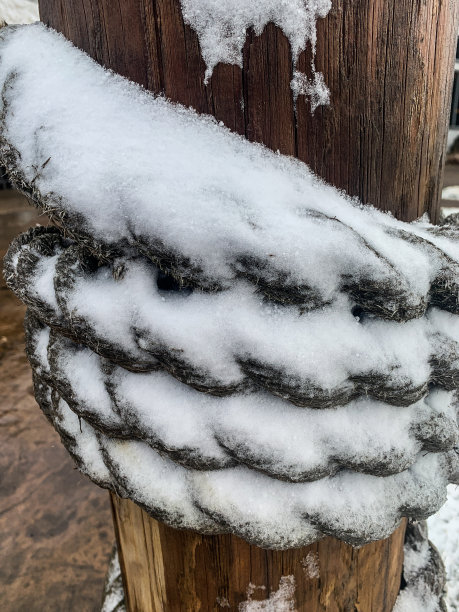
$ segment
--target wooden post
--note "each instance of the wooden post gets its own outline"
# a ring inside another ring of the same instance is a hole
[[[441,179],[459,4],[449,0],[332,0],[333,8],[327,18],[319,21],[316,64],[331,92],[331,106],[317,109],[311,116],[309,103],[300,97],[295,109],[290,88],[292,65],[289,44],[282,32],[271,23],[259,37],[249,31],[244,49],[244,68],[219,64],[206,87],[203,80],[205,70],[196,34],[183,23],[179,0],[39,0],[41,18],[95,58],[100,63],[137,82],[201,112],[213,114],[234,131],[305,161],[315,172],[334,185],[407,221],[428,212],[436,219]],[[252,599],[266,599],[281,587],[281,577],[294,576],[293,610],[313,612],[324,611],[391,612],[401,583],[404,524],[391,538],[355,550],[331,537],[304,549],[283,552],[263,551],[232,536],[205,537],[168,528],[152,519],[131,502],[112,496],[112,504],[130,612],[237,609],[255,584]],[[299,69],[307,72],[309,59],[306,51],[299,60]]]
[[[111,494],[112,506],[129,610],[139,612],[159,611],[176,612],[218,611],[227,609],[237,611],[239,605],[248,600],[250,593],[253,601],[266,600],[282,587],[282,579],[287,578],[294,587],[291,600],[293,607],[279,607],[279,611],[291,609],[300,612],[391,612],[400,588],[405,528],[405,522],[389,539],[367,545],[357,550],[333,538],[327,538],[310,546],[286,551],[271,551],[252,546],[234,535],[204,536],[191,532],[173,529],[151,518],[132,502]]]

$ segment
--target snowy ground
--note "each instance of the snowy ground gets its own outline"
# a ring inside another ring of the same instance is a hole
[[[448,500],[438,513],[428,519],[429,538],[439,550],[441,554],[446,567],[448,579],[447,585],[448,589],[447,601],[450,612],[459,612],[459,486],[451,484],[448,488]]]

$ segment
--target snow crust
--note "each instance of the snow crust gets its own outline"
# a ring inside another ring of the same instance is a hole
[[[189,24],[198,34],[202,55],[207,67],[205,76],[206,82],[212,74],[214,68],[219,62],[234,64],[242,67],[242,50],[245,43],[247,30],[252,27],[256,35],[261,35],[266,25],[271,22],[282,29],[290,44],[294,65],[296,66],[300,53],[305,50],[308,42],[312,50],[311,72],[312,78],[295,70],[292,86],[295,97],[301,94],[311,97],[312,113],[319,104],[329,104],[329,92],[324,83],[322,74],[316,72],[314,62],[317,33],[316,28],[317,19],[326,17],[331,8],[331,0],[205,0],[181,0],[181,4],[185,23]]]
[[[25,181],[38,201],[57,218],[64,216],[67,229],[111,252],[133,248],[142,250],[181,280],[207,288],[228,288],[240,275],[271,295],[282,285],[283,295],[299,293],[306,306],[322,306],[336,300],[351,278],[355,287],[378,285],[391,317],[399,310],[401,299],[406,318],[421,315],[432,283],[444,268],[459,260],[459,249],[454,240],[434,235],[426,225],[407,225],[369,207],[362,207],[312,175],[303,163],[278,155],[231,133],[211,119],[152,95],[130,82],[103,69],[60,36],[40,24],[1,31],[0,85],[4,86],[1,157],[16,164],[17,178]],[[402,231],[419,240],[400,240]],[[390,287],[396,291],[393,299],[389,294]]]

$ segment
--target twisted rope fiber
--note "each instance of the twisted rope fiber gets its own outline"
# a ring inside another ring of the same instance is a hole
[[[255,545],[267,548],[284,549],[303,546],[329,535],[354,545],[360,545],[386,537],[392,533],[403,516],[422,519],[434,513],[443,502],[445,484],[457,470],[457,455],[453,452],[421,455],[413,467],[401,473],[381,479],[374,477],[343,472],[333,479],[324,481],[330,503],[317,499],[316,483],[286,483],[267,477],[258,476],[245,468],[232,468],[207,472],[185,469],[166,459],[142,443],[130,440],[116,440],[96,432],[84,419],[76,416],[58,394],[52,391],[38,374],[34,379],[36,396],[41,408],[60,434],[63,443],[72,455],[80,469],[98,484],[134,501],[153,517],[177,528],[193,529],[205,534],[234,533]],[[260,486],[270,498],[279,501],[287,495],[292,505],[280,511],[276,503],[269,516],[246,515],[246,505],[238,508],[238,496],[232,498],[233,480],[225,484],[226,475],[236,476],[242,489],[256,486],[256,479],[261,478]],[[338,489],[342,499],[346,490],[346,479],[362,478],[360,498],[344,502],[356,504],[349,519],[340,515],[331,491]],[[380,511],[376,514],[374,504],[365,498],[365,488],[370,478],[377,478],[383,486],[378,489]],[[173,488],[179,485],[182,489],[179,498],[170,499],[166,482]],[[222,505],[213,495],[213,486],[218,486],[226,502]],[[137,473],[139,460],[148,474]],[[298,493],[298,499],[292,499],[294,487]],[[356,515],[362,517],[355,525]]]
[[[426,331],[413,328],[413,334],[427,333],[430,346],[430,369],[423,380],[414,380],[400,368],[397,353],[385,357],[386,371],[369,370],[365,357],[370,352],[363,347],[360,362],[335,387],[320,386],[314,378],[303,376],[264,353],[263,338],[251,335],[247,343],[228,348],[243,352],[224,355],[224,372],[235,371],[229,384],[223,376],[219,379],[206,365],[214,361],[212,326],[201,327],[196,323],[195,334],[200,340],[200,349],[192,352],[192,344],[175,333],[167,343],[162,332],[166,324],[159,316],[149,320],[147,326],[138,321],[126,327],[126,334],[112,334],[96,321],[90,308],[83,314],[71,303],[75,295],[86,295],[91,287],[103,281],[104,291],[110,294],[133,275],[132,265],[140,263],[142,273],[157,279],[157,271],[141,258],[133,260],[118,260],[113,264],[100,264],[87,256],[85,250],[65,239],[57,229],[37,227],[20,236],[13,242],[5,259],[5,276],[7,284],[43,322],[79,343],[84,344],[112,362],[134,371],[150,371],[163,368],[180,381],[206,393],[222,396],[263,388],[299,406],[326,408],[345,404],[360,396],[368,396],[395,405],[409,405],[425,396],[429,383],[450,390],[456,389],[459,381],[459,343],[430,327]],[[303,316],[290,310],[276,314],[276,323],[288,316],[288,326],[283,328],[285,337],[276,341],[285,347],[300,332],[310,343],[314,333]],[[182,299],[167,302],[168,311],[176,314],[172,320],[173,326],[192,325],[193,305],[186,309],[190,294],[181,291]],[[33,279],[45,272],[54,278],[55,300],[37,292]],[[147,299],[155,300],[147,310],[154,311],[156,302],[165,299],[155,282],[150,282],[146,290]],[[215,294],[198,296],[207,307],[209,318],[219,320],[213,313],[217,308]],[[387,323],[384,332],[395,327],[397,345],[407,327],[394,323]],[[263,321],[264,313],[262,304],[254,302],[255,321]],[[229,326],[228,337],[241,336],[237,321]],[[108,314],[116,322],[121,306],[113,303]],[[369,331],[365,341],[371,341],[372,321],[364,329]],[[381,353],[381,349],[372,342],[371,350]],[[352,319],[350,311],[344,314]],[[349,360],[354,357],[350,349]],[[386,352],[395,349],[390,345]],[[420,356],[412,355],[413,361]]]
[[[384,476],[400,472],[415,462],[418,452],[425,450],[435,452],[448,451],[457,446],[459,435],[456,421],[455,398],[440,398],[446,409],[443,413],[430,406],[428,402],[419,402],[409,411],[363,400],[348,408],[343,407],[329,414],[318,411],[299,410],[280,400],[267,401],[266,395],[239,395],[230,400],[209,398],[190,390],[161,373],[141,374],[129,373],[48,328],[29,313],[26,319],[26,349],[34,372],[65,401],[72,410],[98,431],[110,437],[141,440],[188,469],[204,470],[231,467],[241,463],[274,477],[293,482],[312,481],[332,475],[343,469]],[[396,437],[389,445],[380,430],[389,408],[391,420],[398,412],[397,431],[412,440],[407,448],[397,443]],[[314,447],[317,459],[296,455],[294,460],[282,454],[285,439],[295,440],[298,447]],[[272,430],[264,431],[262,417],[274,419],[276,414],[282,415],[276,425],[283,434],[278,442],[272,438]],[[92,391],[92,396],[82,390],[81,377],[76,373],[82,359],[88,363],[86,384]],[[182,433],[174,437],[172,424],[184,419],[193,433],[184,438]],[[352,443],[342,444],[348,430],[362,441],[362,447]],[[141,409],[148,396],[148,415]],[[160,417],[166,410],[169,416],[165,419]],[[188,399],[184,412],[181,406]],[[271,444],[267,442],[271,432]]]

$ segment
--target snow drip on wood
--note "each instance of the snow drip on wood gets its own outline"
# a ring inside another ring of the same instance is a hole
[[[197,32],[203,57],[207,67],[205,77],[206,83],[219,62],[242,66],[242,50],[245,43],[247,28],[253,28],[256,34],[260,36],[267,24],[272,22],[284,32],[290,43],[295,68],[291,85],[295,99],[301,94],[310,98],[312,113],[320,105],[329,104],[329,91],[324,82],[322,74],[315,71],[316,23],[318,18],[324,18],[331,9],[331,0],[181,0],[184,20]],[[300,53],[305,50],[308,42],[312,48],[311,77],[298,71],[296,67]]]
[[[282,576],[279,583],[279,589],[269,594],[268,598],[261,600],[253,600],[253,594],[258,590],[265,591],[267,587],[249,584],[247,591],[247,601],[239,604],[238,608],[239,612],[258,612],[262,611],[269,612],[287,612],[295,610],[295,591],[296,585],[294,575],[287,576]]]
[[[318,553],[309,552],[302,560],[301,563],[304,571],[307,577],[311,579],[316,579],[320,578],[320,570],[319,557]]]

